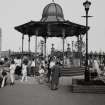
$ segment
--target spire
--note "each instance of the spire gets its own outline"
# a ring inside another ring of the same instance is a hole
[[[52,0],[52,2],[56,2],[53,0]]]

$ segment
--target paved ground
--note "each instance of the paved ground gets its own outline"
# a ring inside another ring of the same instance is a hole
[[[51,91],[48,86],[47,84],[42,84],[44,85],[38,84],[36,80],[33,80],[33,78],[29,78],[29,82],[30,81],[32,82],[22,83],[20,81],[16,81],[16,83],[13,87],[7,86],[3,88],[0,88],[0,105],[105,105],[105,94],[94,94],[78,93],[72,93],[70,89],[71,79],[70,77],[64,77],[60,79],[60,86],[58,90],[56,91]]]

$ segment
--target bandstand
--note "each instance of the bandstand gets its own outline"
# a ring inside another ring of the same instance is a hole
[[[64,17],[63,11],[60,5],[54,2],[52,3],[51,3],[46,6],[45,7],[43,11],[42,18],[38,21],[31,21],[29,22],[15,27],[15,29],[21,33],[22,33],[22,52],[24,52],[24,36],[27,35],[28,35],[29,40],[28,41],[29,45],[28,43],[28,49],[30,53],[30,38],[33,36],[35,36],[35,54],[37,54],[37,38],[41,36],[42,37],[43,37],[45,43],[44,48],[44,54],[45,54],[44,56],[46,57],[46,42],[49,36],[50,37],[55,37],[62,38],[62,42],[63,42],[62,46],[63,54],[63,66],[64,64],[64,53],[65,49],[64,46],[65,42],[65,38],[69,37],[76,36],[78,40],[82,35],[83,35],[89,30],[89,26],[88,29],[86,26],[75,23],[68,20],[65,20]]]

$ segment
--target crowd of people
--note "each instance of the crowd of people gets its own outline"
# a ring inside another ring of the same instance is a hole
[[[54,57],[48,57],[48,59],[47,60],[41,59],[36,59],[28,57],[23,57],[23,59],[21,59],[17,57],[18,58],[14,58],[8,59],[10,60],[5,59],[4,64],[1,65],[6,65],[7,67],[8,68],[3,67],[5,68],[0,68],[0,86],[3,87],[4,87],[7,82],[7,79],[10,78],[10,83],[9,81],[10,86],[13,86],[15,84],[15,80],[17,79],[21,81],[19,82],[27,82],[28,80],[28,76],[35,78],[37,78],[37,82],[40,84],[49,83],[50,85],[51,90],[56,90],[58,89],[59,81],[59,76],[60,78],[62,74],[61,72],[62,62],[58,57],[57,59],[54,55]],[[89,64],[90,78],[93,79],[100,79],[105,82],[105,64],[104,60],[100,62],[101,61],[97,58],[93,58],[95,59],[89,59],[88,66]]]
[[[1,87],[4,87],[7,82],[8,82],[7,79],[10,78],[10,83],[9,81],[10,86],[13,86],[15,84],[15,80],[17,79],[21,81],[19,82],[27,82],[27,81],[29,82],[27,77],[29,76],[35,78],[37,78],[38,83],[41,84],[47,83],[51,84],[50,86],[51,90],[57,90],[58,88],[59,81],[59,77],[61,76],[60,60],[59,60],[55,57],[49,57],[48,60],[43,60],[45,59],[39,60],[38,59],[36,64],[36,60],[34,58],[32,59],[27,57],[23,57],[23,59],[18,58],[10,59],[5,62],[4,65],[7,64],[7,70],[3,70],[5,69],[3,67],[0,71],[1,71],[0,75],[1,73],[0,79]]]

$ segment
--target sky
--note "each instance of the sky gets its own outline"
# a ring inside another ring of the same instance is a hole
[[[2,49],[3,51],[8,50],[17,51],[21,51],[21,40],[22,34],[14,29],[14,27],[28,22],[32,20],[34,21],[38,21],[41,19],[43,10],[46,5],[52,2],[52,0],[0,0],[0,27],[2,31]],[[89,18],[89,23],[90,29],[88,33],[89,33],[89,51],[105,51],[105,12],[104,14],[105,6],[105,0],[90,0],[92,4],[91,5],[89,12],[89,15],[94,17]],[[65,20],[69,20],[72,22],[77,23],[83,25],[86,23],[85,18],[80,17],[86,14],[83,6],[83,2],[86,0],[55,0],[55,3],[57,3],[62,7]],[[63,50],[62,49],[62,39],[54,38],[48,38],[47,41],[47,52],[50,52],[51,44],[54,43],[55,45],[55,49]],[[35,51],[35,40],[34,35],[31,39],[31,50],[34,51]],[[24,50],[27,51],[28,51],[28,38],[29,37],[25,36],[24,45]],[[67,43],[71,43],[72,40],[75,40],[75,38],[67,38],[65,41],[65,50],[66,48]],[[40,41],[41,40],[43,39],[39,38],[38,38],[38,46]],[[84,42],[85,40],[85,35],[84,37]]]

